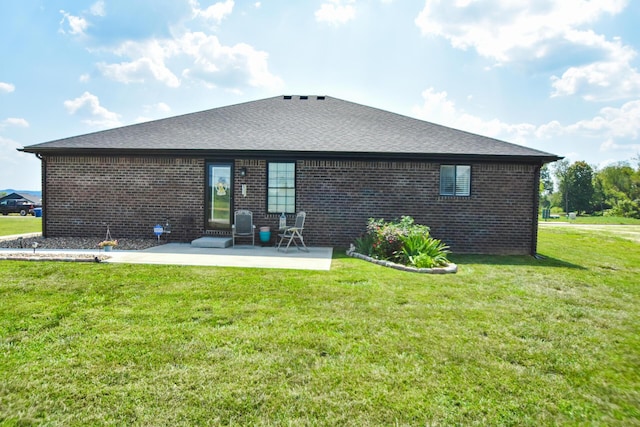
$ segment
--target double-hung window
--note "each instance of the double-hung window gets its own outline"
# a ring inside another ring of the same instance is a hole
[[[268,181],[267,196],[267,213],[295,213],[295,162],[268,162],[267,181]]]
[[[440,170],[440,195],[447,196],[470,196],[471,172],[471,166],[467,165],[441,165]]]

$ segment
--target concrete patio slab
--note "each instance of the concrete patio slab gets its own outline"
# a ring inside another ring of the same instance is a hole
[[[287,253],[278,252],[275,247],[264,247],[245,245],[237,245],[233,248],[202,248],[194,247],[188,243],[170,243],[139,251],[114,251],[108,254],[111,258],[105,262],[116,263],[169,264],[173,265],[218,266],[253,268],[297,269],[302,270],[330,270],[333,249],[329,247],[315,247],[309,248],[309,252],[291,250]]]
[[[63,260],[72,260],[77,256],[93,258],[101,255],[111,257],[101,262],[110,263],[152,264],[203,266],[215,266],[253,268],[291,269],[302,270],[330,270],[333,249],[329,247],[312,247],[306,252],[291,250],[287,253],[280,252],[274,247],[263,247],[247,245],[237,245],[233,248],[200,248],[194,247],[189,243],[170,243],[139,251],[129,250],[116,250],[109,252],[100,251],[96,249],[87,250],[39,249],[35,252],[31,249],[0,249],[0,258],[8,259],[22,257],[44,260],[58,259]]]

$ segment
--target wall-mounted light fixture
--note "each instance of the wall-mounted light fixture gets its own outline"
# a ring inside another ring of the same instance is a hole
[[[239,176],[242,177],[246,176],[247,172],[247,169],[244,167],[243,167],[239,169]]]

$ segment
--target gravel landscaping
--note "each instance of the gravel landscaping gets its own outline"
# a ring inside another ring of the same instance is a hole
[[[98,250],[98,244],[104,239],[96,238],[86,238],[76,237],[54,238],[33,237],[27,238],[0,241],[0,248],[9,249],[32,249],[33,243],[37,243],[37,249],[57,249],[62,250],[85,249],[93,249]],[[118,239],[118,243],[117,250],[141,250],[167,243],[161,240],[159,243],[157,239]]]

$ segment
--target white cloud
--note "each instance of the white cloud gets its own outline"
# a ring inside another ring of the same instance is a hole
[[[29,125],[28,121],[22,118],[8,118],[0,122],[0,128],[7,127],[5,126],[21,127],[25,127],[23,128],[29,127]]]
[[[620,144],[616,143],[613,139],[608,139],[600,145],[600,151],[603,152],[622,151],[632,153],[630,154],[636,153],[640,153],[640,144]]]
[[[181,51],[188,55],[192,60],[191,66],[183,71],[183,76],[199,80],[209,84],[223,86],[229,88],[237,88],[247,84],[254,87],[261,87],[276,88],[282,86],[282,81],[268,71],[268,54],[262,51],[258,51],[248,44],[240,43],[233,46],[225,46],[221,44],[216,36],[208,36],[200,32],[185,34],[178,42]]]
[[[59,31],[62,33],[69,33],[73,35],[84,35],[85,30],[87,29],[89,25],[86,19],[82,17],[72,15],[62,10],[59,12],[64,16],[60,22],[60,27]],[[68,25],[68,29],[66,31],[63,27],[66,21]]]
[[[64,34],[69,34],[77,36],[84,36],[87,30],[91,24],[89,22],[85,17],[87,15],[102,17],[106,16],[106,13],[104,0],[99,0],[91,5],[89,9],[82,12],[81,15],[85,16],[77,16],[63,10],[59,11],[63,16],[59,23],[59,28],[58,32]]]
[[[557,121],[553,121],[543,125],[539,126],[536,132],[536,136],[540,138],[551,138],[557,136],[570,136],[586,138],[614,139],[612,138],[637,139],[640,137],[640,100],[635,100],[623,104],[620,108],[608,107],[600,109],[598,114],[591,118],[578,121],[568,125],[563,125]]]
[[[600,141],[600,151],[607,152],[624,152],[629,157],[639,153],[640,144],[633,142],[640,138],[640,99],[625,103],[619,108],[607,107],[600,109],[598,114],[591,118],[564,125],[557,121],[553,121],[540,125],[525,123],[510,124],[497,119],[485,120],[458,109],[453,101],[449,99],[446,92],[436,92],[432,87],[422,92],[423,104],[413,107],[412,112],[418,118],[451,127],[512,142],[530,145],[546,139],[557,141],[586,144],[592,141]]]
[[[315,13],[316,21],[338,26],[345,23],[355,18],[356,10],[354,5],[353,7],[354,0],[330,0],[326,3],[323,3]]]
[[[0,92],[10,93],[15,91],[15,86],[12,84],[3,82],[0,82]]]
[[[423,102],[421,106],[416,106],[412,109],[412,113],[417,117],[421,119],[454,128],[487,136],[521,144],[526,144],[530,136],[534,134],[536,127],[534,125],[526,123],[514,124],[508,124],[497,119],[485,120],[479,117],[457,110],[454,102],[448,99],[447,92],[435,92],[433,88],[429,88],[422,93]]]
[[[88,92],[84,92],[80,97],[70,100],[64,101],[64,106],[70,114],[79,114],[87,118],[82,121],[90,126],[103,127],[114,127],[121,126],[122,124],[119,119],[120,115],[116,113],[112,112],[101,106],[98,97]]]
[[[168,113],[171,111],[171,107],[167,104],[163,102],[159,102],[150,106],[152,110],[155,110],[162,113]]]
[[[153,104],[148,104],[143,106],[143,111],[145,115],[137,117],[134,121],[136,123],[140,123],[158,119],[166,116],[172,111],[169,105],[163,102]]]
[[[99,0],[91,6],[89,11],[91,15],[103,17],[106,16],[105,4],[103,0]]]
[[[571,67],[565,71],[561,77],[552,76],[552,84],[554,91],[551,96],[562,96],[580,94],[585,100],[594,101],[605,101],[640,96],[640,73],[630,65],[637,54],[631,47],[622,44],[619,38],[611,42],[606,40],[603,36],[597,35],[590,31],[572,31],[567,34],[567,38],[577,43],[602,51],[603,59],[589,64]]]
[[[218,2],[212,5],[205,9],[200,9],[200,3],[196,0],[190,0],[190,3],[194,17],[201,17],[206,20],[210,20],[214,21],[218,24],[221,23],[224,18],[232,13],[234,5],[234,0],[227,0],[223,2]]]
[[[589,135],[599,135],[603,134],[612,138],[628,138],[637,139],[640,134],[640,99],[623,104],[621,108],[606,107],[601,109],[599,115],[589,120],[583,120],[567,127],[567,132]]]
[[[111,64],[101,63],[97,64],[98,69],[107,77],[113,80],[124,83],[143,82],[150,78],[160,81],[170,87],[176,87],[180,86],[180,80],[166,65],[164,60],[176,54],[176,46],[172,41],[154,40],[141,42],[133,42],[129,41],[124,43],[113,52],[118,55],[133,58],[133,61]]]
[[[282,85],[282,80],[268,71],[268,54],[244,43],[228,46],[222,45],[216,36],[208,35],[201,32],[187,32],[178,38],[170,40],[152,40],[144,42],[126,42],[113,53],[131,58],[131,61],[114,64],[99,63],[98,67],[107,78],[125,83],[142,82],[153,79],[172,87],[180,87],[181,81],[167,65],[169,58],[175,70],[184,78],[199,81],[210,87],[217,86],[234,89],[245,86],[277,88]]]
[[[561,76],[552,76],[553,96],[577,95],[588,101],[599,101],[637,97],[640,92],[640,73],[630,64],[637,52],[616,38],[610,41],[590,30],[581,30],[583,26],[593,24],[606,15],[621,14],[630,0],[566,0],[560,1],[468,0],[447,1],[437,0],[426,0],[424,8],[414,21],[424,35],[439,36],[447,39],[453,47],[464,50],[472,48],[481,56],[497,61],[497,65],[518,61],[533,61],[548,57],[563,58],[574,55],[592,58],[589,64],[572,66],[565,70]]]
[[[90,80],[90,75],[85,73],[86,74],[82,74],[79,78],[79,81],[83,83],[89,82]]]
[[[538,58],[544,56],[555,44],[564,39],[567,31],[585,24],[594,22],[605,14],[619,14],[626,6],[629,0],[615,0],[595,1],[587,0],[537,1],[491,0],[482,1],[472,0],[456,1],[426,0],[424,8],[414,21],[424,35],[444,36],[454,47],[462,49],[473,48],[482,56],[504,62],[529,57]]]
[[[557,121],[553,121],[538,127],[535,135],[539,138],[545,139],[561,137],[584,142],[591,140],[601,141],[599,148],[601,152],[624,152],[627,158],[640,153],[640,144],[634,143],[640,136],[640,99],[624,103],[620,108],[608,107],[603,108],[592,118],[582,120],[564,126]]]

